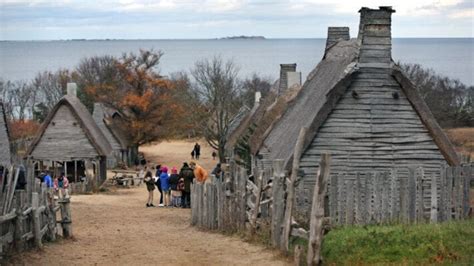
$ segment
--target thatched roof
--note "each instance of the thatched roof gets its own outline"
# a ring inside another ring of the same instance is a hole
[[[27,152],[27,156],[30,156],[40,141],[42,137],[52,120],[55,116],[60,107],[64,106],[68,107],[74,116],[80,124],[81,127],[85,132],[88,139],[92,144],[95,149],[100,156],[107,156],[111,153],[112,149],[109,143],[95,122],[92,116],[84,105],[80,101],[77,97],[68,95],[66,95],[59,101],[51,111],[48,116],[43,123],[37,135],[31,144]]]
[[[11,159],[10,138],[10,134],[9,130],[5,111],[4,106],[2,102],[0,102],[0,165],[5,166],[7,166],[11,164]]]
[[[228,127],[228,129],[226,139],[232,141],[235,145],[235,140],[233,140],[237,137],[234,133],[238,128],[241,124],[243,120],[247,117],[251,110],[248,106],[244,105],[243,105],[232,119]],[[227,145],[227,141],[226,143],[226,147],[230,147]]]
[[[120,149],[125,150],[129,148],[130,142],[125,131],[119,126],[117,121],[123,117],[121,113],[117,110],[113,108],[107,106],[102,103],[95,103],[94,106],[93,118],[98,126],[102,131],[104,135],[109,141],[110,144],[112,144],[112,148],[116,149],[118,148],[113,148],[118,145],[111,142],[116,142],[120,145]]]
[[[293,151],[301,128],[308,126],[309,130],[304,145],[304,151],[308,148],[319,129],[349,86],[352,80],[358,73],[360,67],[371,68],[370,64],[364,62],[359,63],[360,42],[356,39],[346,41],[340,41],[328,48],[324,58],[309,75],[300,92],[292,104],[268,134],[253,142],[254,154],[264,145],[269,151],[269,159],[284,159],[287,167],[291,164]],[[448,162],[452,165],[459,165],[459,160],[450,142],[436,121],[414,86],[398,66],[391,61],[383,71],[388,71],[400,84],[403,91],[428,130],[433,139]]]
[[[262,141],[269,133],[277,122],[284,114],[288,107],[298,94],[301,89],[301,85],[295,84],[287,90],[281,95],[270,105],[265,109],[261,118],[255,126],[256,126],[250,138],[249,142],[251,149],[251,153],[255,154],[260,148],[260,145]]]

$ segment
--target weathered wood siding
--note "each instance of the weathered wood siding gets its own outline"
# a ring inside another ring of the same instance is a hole
[[[118,162],[123,159],[122,153],[122,149],[121,145],[106,125],[104,121],[105,114],[102,106],[98,106],[97,103],[94,108],[93,116],[94,120],[112,147],[112,151],[111,155],[107,156],[107,167],[112,168],[116,166]]]
[[[90,158],[95,158],[99,155],[98,153],[89,140],[84,130],[79,123],[68,106],[63,105],[59,108],[51,122],[48,126],[36,147],[31,154],[34,159],[45,160],[55,160],[60,161],[73,159]]]
[[[5,165],[3,166],[10,165],[11,163],[11,155],[10,144],[7,130],[7,126],[6,122],[4,118],[4,112],[3,105],[0,104],[0,165]]]
[[[408,168],[408,166],[421,166],[428,175],[432,174],[439,175],[440,166],[446,162],[443,156],[397,82],[388,73],[389,69],[378,69],[362,68],[360,72],[322,126],[310,146],[304,153],[301,160],[301,168],[305,173],[304,181],[300,183],[297,201],[297,207],[309,210],[312,192],[321,153],[330,153],[332,157],[331,174],[357,172],[380,171],[388,171],[394,168]],[[406,178],[409,172],[402,172],[398,175]],[[392,95],[398,92],[398,100]]]

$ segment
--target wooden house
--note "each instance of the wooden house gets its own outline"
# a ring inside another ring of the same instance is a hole
[[[272,128],[271,131],[252,142],[252,152],[258,161],[284,159],[286,169],[290,169],[294,148],[301,128],[308,127],[308,133],[304,142],[303,154],[300,163],[300,171],[304,176],[298,187],[297,206],[305,209],[309,208],[321,154],[328,153],[332,155],[331,174],[370,171],[389,171],[390,169],[414,166],[421,166],[428,175],[439,175],[442,164],[459,165],[459,160],[449,140],[436,121],[415,87],[400,68],[392,59],[391,16],[395,11],[390,7],[381,7],[377,9],[361,8],[360,13],[360,24],[358,37],[350,40],[348,27],[329,28],[327,46],[323,59],[309,75],[296,99]]]
[[[27,158],[35,164],[39,164],[40,169],[47,165],[54,169],[65,172],[72,182],[77,181],[86,176],[95,179],[96,184],[99,184],[106,179],[106,166],[107,156],[111,154],[112,148],[89,112],[76,96],[76,84],[72,83],[68,83],[67,95],[60,100],[51,111],[43,123],[37,135],[31,144],[27,152]],[[93,171],[94,175],[88,176]]]
[[[11,153],[10,140],[9,128],[8,127],[7,120],[3,103],[1,101],[0,104],[0,166],[7,167],[12,163]]]
[[[133,163],[130,161],[131,155],[131,147],[130,142],[127,137],[125,133],[121,129],[119,124],[123,114],[112,108],[107,107],[102,103],[95,103],[94,107],[93,116],[94,120],[103,134],[106,138],[112,148],[112,152],[107,158],[107,168],[115,168],[119,163],[123,163],[127,165],[131,165]]]

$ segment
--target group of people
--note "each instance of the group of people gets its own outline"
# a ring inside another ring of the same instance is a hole
[[[40,181],[43,184],[48,188],[53,188],[56,193],[58,193],[59,198],[68,197],[69,197],[69,191],[68,193],[69,185],[69,181],[65,174],[66,173],[62,173],[58,176],[57,176],[53,179],[50,174],[49,171],[44,171],[46,172],[41,172],[37,177]]]
[[[157,164],[156,166],[149,168],[146,166],[141,170],[139,175],[143,176],[148,192],[148,197],[146,207],[156,207],[153,203],[154,193],[156,187],[160,193],[159,207],[173,207],[190,208],[191,204],[191,184],[194,182],[204,183],[208,178],[208,174],[204,168],[194,162],[188,163],[184,162],[180,170],[175,167],[170,168]]]

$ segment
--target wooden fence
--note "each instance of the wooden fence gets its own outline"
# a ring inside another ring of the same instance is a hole
[[[467,217],[470,211],[469,200],[470,181],[473,177],[473,166],[465,166],[461,167],[446,167],[441,169],[439,175],[425,175],[422,168],[409,168],[407,177],[398,174],[399,170],[407,173],[406,169],[396,169],[389,172],[358,173],[352,174],[335,174],[331,176],[328,189],[329,207],[329,214],[332,224],[366,224],[394,222],[411,223],[447,221],[453,219],[462,219]]]
[[[246,218],[246,187],[247,178],[246,169],[240,167],[232,163],[231,167],[226,167],[226,173],[223,180],[217,179],[213,179],[213,183],[197,184],[192,184],[191,189],[192,225],[209,229],[217,229],[229,231],[233,231],[245,228]]]
[[[23,190],[16,189],[17,182],[20,172],[20,168],[16,168],[11,167],[9,172],[5,175],[0,183],[0,260],[13,252],[20,252],[33,247],[41,248],[44,240],[49,241],[55,241],[58,232],[56,224],[60,224],[62,228],[62,236],[66,238],[72,236],[71,225],[70,199],[54,199],[52,188],[47,188],[34,179],[30,173],[27,179],[27,186]],[[56,218],[60,211],[60,219]]]

